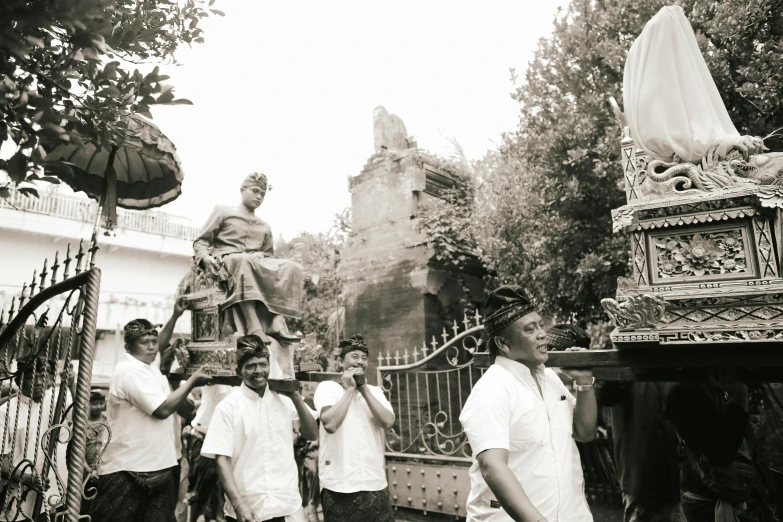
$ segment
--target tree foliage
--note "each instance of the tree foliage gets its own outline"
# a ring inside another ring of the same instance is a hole
[[[150,106],[191,102],[175,97],[172,86],[164,83],[168,78],[156,68],[147,74],[131,69],[127,64],[174,62],[174,53],[181,44],[204,42],[200,21],[211,14],[223,15],[221,11],[208,9],[206,0],[3,0],[0,4],[0,92],[0,143],[10,139],[17,150],[9,160],[0,160],[0,166],[14,183],[38,178],[45,161],[47,147],[62,142],[80,142],[87,140],[105,148],[121,141],[129,112],[151,117]],[[47,173],[55,173],[64,164],[45,164]]]
[[[316,340],[328,350],[336,346],[343,331],[345,312],[341,302],[342,281],[337,274],[340,262],[340,254],[350,231],[351,223],[350,209],[346,209],[343,213],[337,215],[333,227],[326,233],[313,234],[305,232],[288,241],[280,238],[276,241],[275,252],[277,257],[294,260],[302,265],[305,278],[303,312],[302,318],[295,320],[289,320],[289,328],[293,331],[299,330],[305,334],[316,334]]]
[[[476,236],[489,266],[498,273],[498,281],[522,283],[532,288],[548,311],[562,319],[575,317],[584,322],[605,320],[599,300],[615,294],[617,277],[628,273],[627,239],[611,234],[611,210],[626,203],[618,160],[620,131],[606,102],[609,95],[622,100],[623,67],[629,47],[647,22],[668,0],[641,0],[636,2],[575,0],[555,18],[553,35],[540,41],[539,48],[512,96],[520,104],[519,127],[505,138],[499,156],[490,157],[491,167],[478,193],[482,202],[475,207]],[[735,125],[741,132],[762,136],[783,125],[781,88],[783,69],[783,25],[781,0],[733,0],[719,1],[683,0],[679,2],[694,27],[700,46]],[[776,138],[766,143],[773,149],[782,149]]]

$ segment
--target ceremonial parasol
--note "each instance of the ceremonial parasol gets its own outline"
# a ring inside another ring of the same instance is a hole
[[[76,191],[82,191],[99,202],[100,206],[96,220],[96,232],[102,215],[105,228],[110,229],[117,223],[116,207],[141,210],[162,206],[176,199],[181,193],[181,185],[184,175],[174,144],[150,121],[133,113],[126,118],[127,126],[117,144],[112,143],[110,148],[97,146],[88,142],[81,144],[68,143],[59,145],[47,154],[47,162],[66,166],[62,168],[52,169],[52,173]]]

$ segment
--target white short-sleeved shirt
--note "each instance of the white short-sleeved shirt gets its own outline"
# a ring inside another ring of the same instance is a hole
[[[543,401],[531,372],[526,366],[503,357],[497,357],[495,362],[476,384],[467,400],[459,419],[469,440],[473,456],[473,463],[470,469],[471,489],[467,503],[468,521],[504,522],[512,520],[500,506],[482,476],[476,457],[487,449],[504,449],[509,451],[508,465],[531,501],[548,521],[577,522],[593,522],[584,493],[584,481],[579,454],[573,436],[573,416],[576,400],[553,371],[540,366],[536,371],[536,377],[541,384]]]
[[[12,469],[25,458],[35,463],[35,470],[40,474],[43,470],[46,460],[44,455],[43,432],[50,427],[49,423],[59,394],[50,388],[45,392],[40,404],[21,394],[12,398],[0,407],[0,439],[4,433],[6,438],[2,442],[2,454],[12,456]],[[55,457],[56,475],[53,467],[49,468],[49,485],[44,498],[59,496],[57,477],[61,486],[66,489],[68,474],[66,452],[67,444],[56,444]],[[37,494],[30,490],[21,506],[20,512],[12,519],[13,508],[10,513],[0,514],[0,520],[28,520],[23,513],[30,515],[33,511]],[[18,485],[10,483],[8,493],[6,493],[8,499],[18,491]],[[36,445],[35,435],[40,418],[42,428]],[[68,408],[72,401],[68,391],[63,408]],[[59,433],[62,438],[64,429]],[[8,418],[8,425],[6,428],[6,418]],[[44,507],[49,504],[45,500]]]
[[[223,385],[218,384],[210,386],[206,386],[202,388],[201,402],[191,423],[191,426],[202,434],[206,434],[208,428],[216,406],[232,392],[235,388],[229,385]]]
[[[243,384],[217,405],[206,434],[201,454],[211,458],[220,455],[230,457],[233,474],[241,497],[260,521],[284,515],[286,522],[305,522],[299,490],[298,470],[294,455],[293,426],[299,418],[292,400],[267,388],[262,397]],[[225,515],[236,518],[232,505],[226,496]]]
[[[168,397],[171,391],[168,381],[154,365],[145,363],[126,353],[124,359],[116,366],[111,381],[107,403],[106,415],[111,432],[111,439],[101,460],[100,473],[104,475],[120,471],[147,472],[166,469],[177,465],[180,455],[180,432],[177,416],[173,414],[164,420],[157,419],[151,415]]]
[[[340,427],[332,434],[327,433],[322,423],[320,429],[319,460],[319,480],[321,488],[341,493],[353,493],[361,491],[380,491],[387,487],[384,450],[385,445],[384,430],[375,420],[364,398],[357,392]],[[346,391],[341,384],[331,381],[326,381],[319,384],[314,395],[314,403],[319,416],[323,407],[336,405]],[[392,407],[380,388],[367,384],[368,390],[384,407],[393,412]]]

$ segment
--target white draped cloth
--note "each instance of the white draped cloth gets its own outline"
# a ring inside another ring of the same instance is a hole
[[[724,157],[732,143],[741,138],[731,120],[699,48],[692,28],[680,6],[668,6],[661,9],[647,24],[629,51],[624,72],[623,99],[625,116],[637,147],[658,159],[670,161],[675,153],[682,161],[699,162],[713,146],[717,145],[719,157]]]

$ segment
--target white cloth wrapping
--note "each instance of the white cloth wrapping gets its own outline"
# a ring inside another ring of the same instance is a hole
[[[680,6],[668,6],[662,8],[647,24],[629,51],[624,71],[623,100],[625,116],[636,146],[658,159],[671,161],[673,154],[677,154],[681,160],[698,163],[714,145],[718,145],[718,155],[723,158],[728,151],[729,145],[740,137],[731,120],[699,48],[692,28]]]

